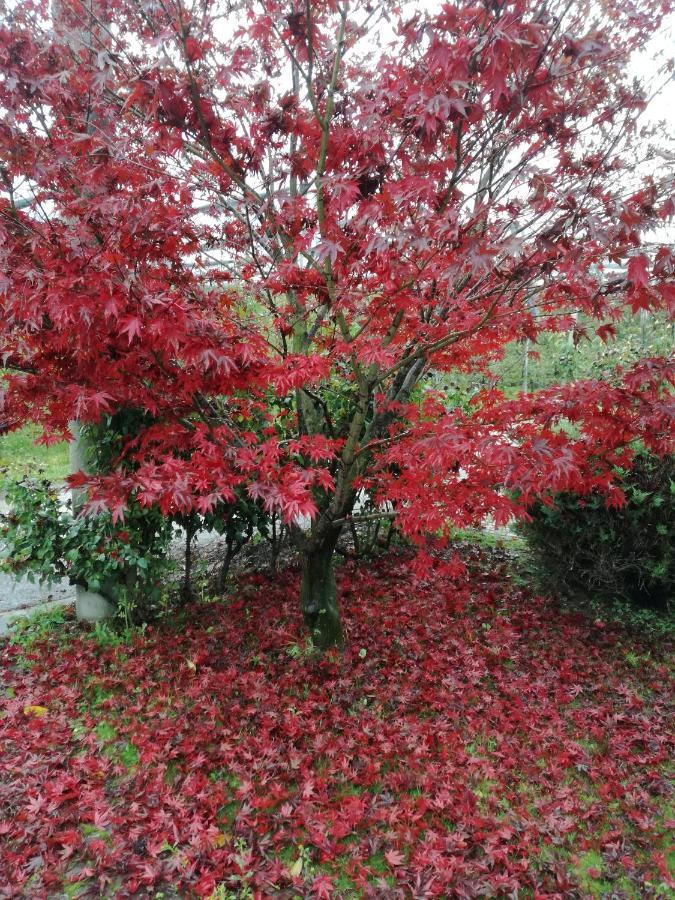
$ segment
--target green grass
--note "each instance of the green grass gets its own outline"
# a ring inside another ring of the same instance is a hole
[[[140,760],[140,755],[135,745],[130,741],[118,741],[118,732],[108,721],[101,721],[94,729],[94,734],[102,747],[104,754],[114,762],[123,766],[127,769],[132,770],[136,768]]]
[[[0,436],[0,472],[13,478],[19,478],[26,474],[39,475],[53,481],[63,481],[68,473],[68,444],[64,442],[47,447],[33,443],[41,432],[36,426],[30,425],[19,430]]]
[[[612,889],[612,885],[603,879],[603,858],[597,850],[589,850],[580,857],[573,870],[579,882],[587,894],[593,897],[610,896]]]
[[[500,529],[496,531],[489,531],[479,527],[453,528],[452,535],[453,541],[464,542],[478,546],[486,550],[505,549],[516,551],[522,550],[526,545],[524,539],[517,532],[507,529]]]
[[[10,640],[13,644],[20,646],[24,651],[30,651],[37,642],[45,640],[53,633],[57,633],[61,637],[65,637],[62,633],[66,625],[66,619],[65,610],[60,606],[44,608],[25,616],[18,616],[13,619]]]

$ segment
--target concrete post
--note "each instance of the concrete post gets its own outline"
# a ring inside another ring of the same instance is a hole
[[[97,592],[91,591],[78,585],[76,589],[76,617],[82,621],[95,622],[110,618],[115,614],[115,608],[105,597]],[[69,445],[70,474],[80,471],[87,471],[87,440],[78,422],[71,422],[70,430],[73,437]],[[77,515],[81,509],[86,499],[86,492],[80,489],[72,489],[71,494],[73,515]]]
[[[105,23],[111,22],[107,0],[89,0],[90,18],[82,17],[81,11],[75,9],[65,0],[52,0],[51,8],[54,31],[77,53],[82,48],[88,48],[93,56],[99,53],[102,47],[111,47],[111,34]],[[101,594],[77,586],[76,591],[76,613],[79,620],[98,621],[112,617],[116,608]],[[69,450],[71,472],[88,471],[87,440],[78,422],[70,422],[70,430],[72,435]],[[77,515],[86,499],[86,491],[72,490],[73,515]],[[89,134],[93,133],[95,118],[90,107],[87,111],[83,126]],[[107,122],[98,120],[96,124],[99,130],[104,129]],[[113,597],[115,586],[110,586]]]

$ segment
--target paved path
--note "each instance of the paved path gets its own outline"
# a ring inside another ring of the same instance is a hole
[[[29,582],[25,579],[18,581],[10,576],[0,573],[0,636],[6,633],[11,619],[34,611],[37,607],[41,608],[56,604],[65,605],[74,602],[74,587],[67,581],[62,581],[52,585],[41,585]]]

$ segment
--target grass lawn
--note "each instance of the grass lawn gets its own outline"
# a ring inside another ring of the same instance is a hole
[[[27,426],[19,430],[0,436],[0,473],[8,475],[15,479],[27,474],[40,476],[56,482],[64,480],[68,473],[68,446],[65,442],[48,447],[34,444],[35,439],[41,431],[35,426]]]
[[[34,628],[0,654],[0,896],[34,896],[263,898],[268,897],[592,897],[633,898],[673,896],[672,679],[668,639],[655,646],[610,624],[562,614],[553,602],[531,596],[511,580],[507,569],[475,548],[468,552],[469,573],[413,580],[406,554],[399,551],[368,566],[341,569],[340,587],[349,641],[347,652],[317,658],[306,641],[297,612],[297,572],[247,578],[227,600],[196,604],[177,622],[120,637],[100,626],[95,633],[67,620]]]

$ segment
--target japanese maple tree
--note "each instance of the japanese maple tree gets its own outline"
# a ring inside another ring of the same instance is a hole
[[[611,481],[612,465],[629,462],[636,438],[658,453],[670,450],[672,362],[654,358],[605,380],[572,384],[507,400],[496,388],[477,395],[469,408],[449,408],[427,380],[429,373],[487,371],[508,343],[550,331],[572,331],[581,340],[580,312],[607,340],[624,309],[673,309],[675,256],[653,238],[674,210],[666,136],[640,119],[651,94],[631,73],[630,58],[654,36],[672,5],[666,0],[627,0],[620,5],[580,0],[502,0],[430,4],[356,0],[194,0],[65,0],[10,3],[0,35],[2,336],[6,381],[5,417],[13,425],[36,420],[49,440],[68,436],[70,420],[97,421],[104,412],[129,407],[145,410],[153,420],[125,450],[134,465],[86,481],[92,510],[106,505],[120,518],[130,494],[167,512],[208,511],[241,489],[292,524],[304,560],[301,607],[318,645],[343,642],[332,564],[337,539],[363,490],[411,536],[444,535],[452,524],[507,519],[550,490],[605,491],[610,501],[622,501]]]

